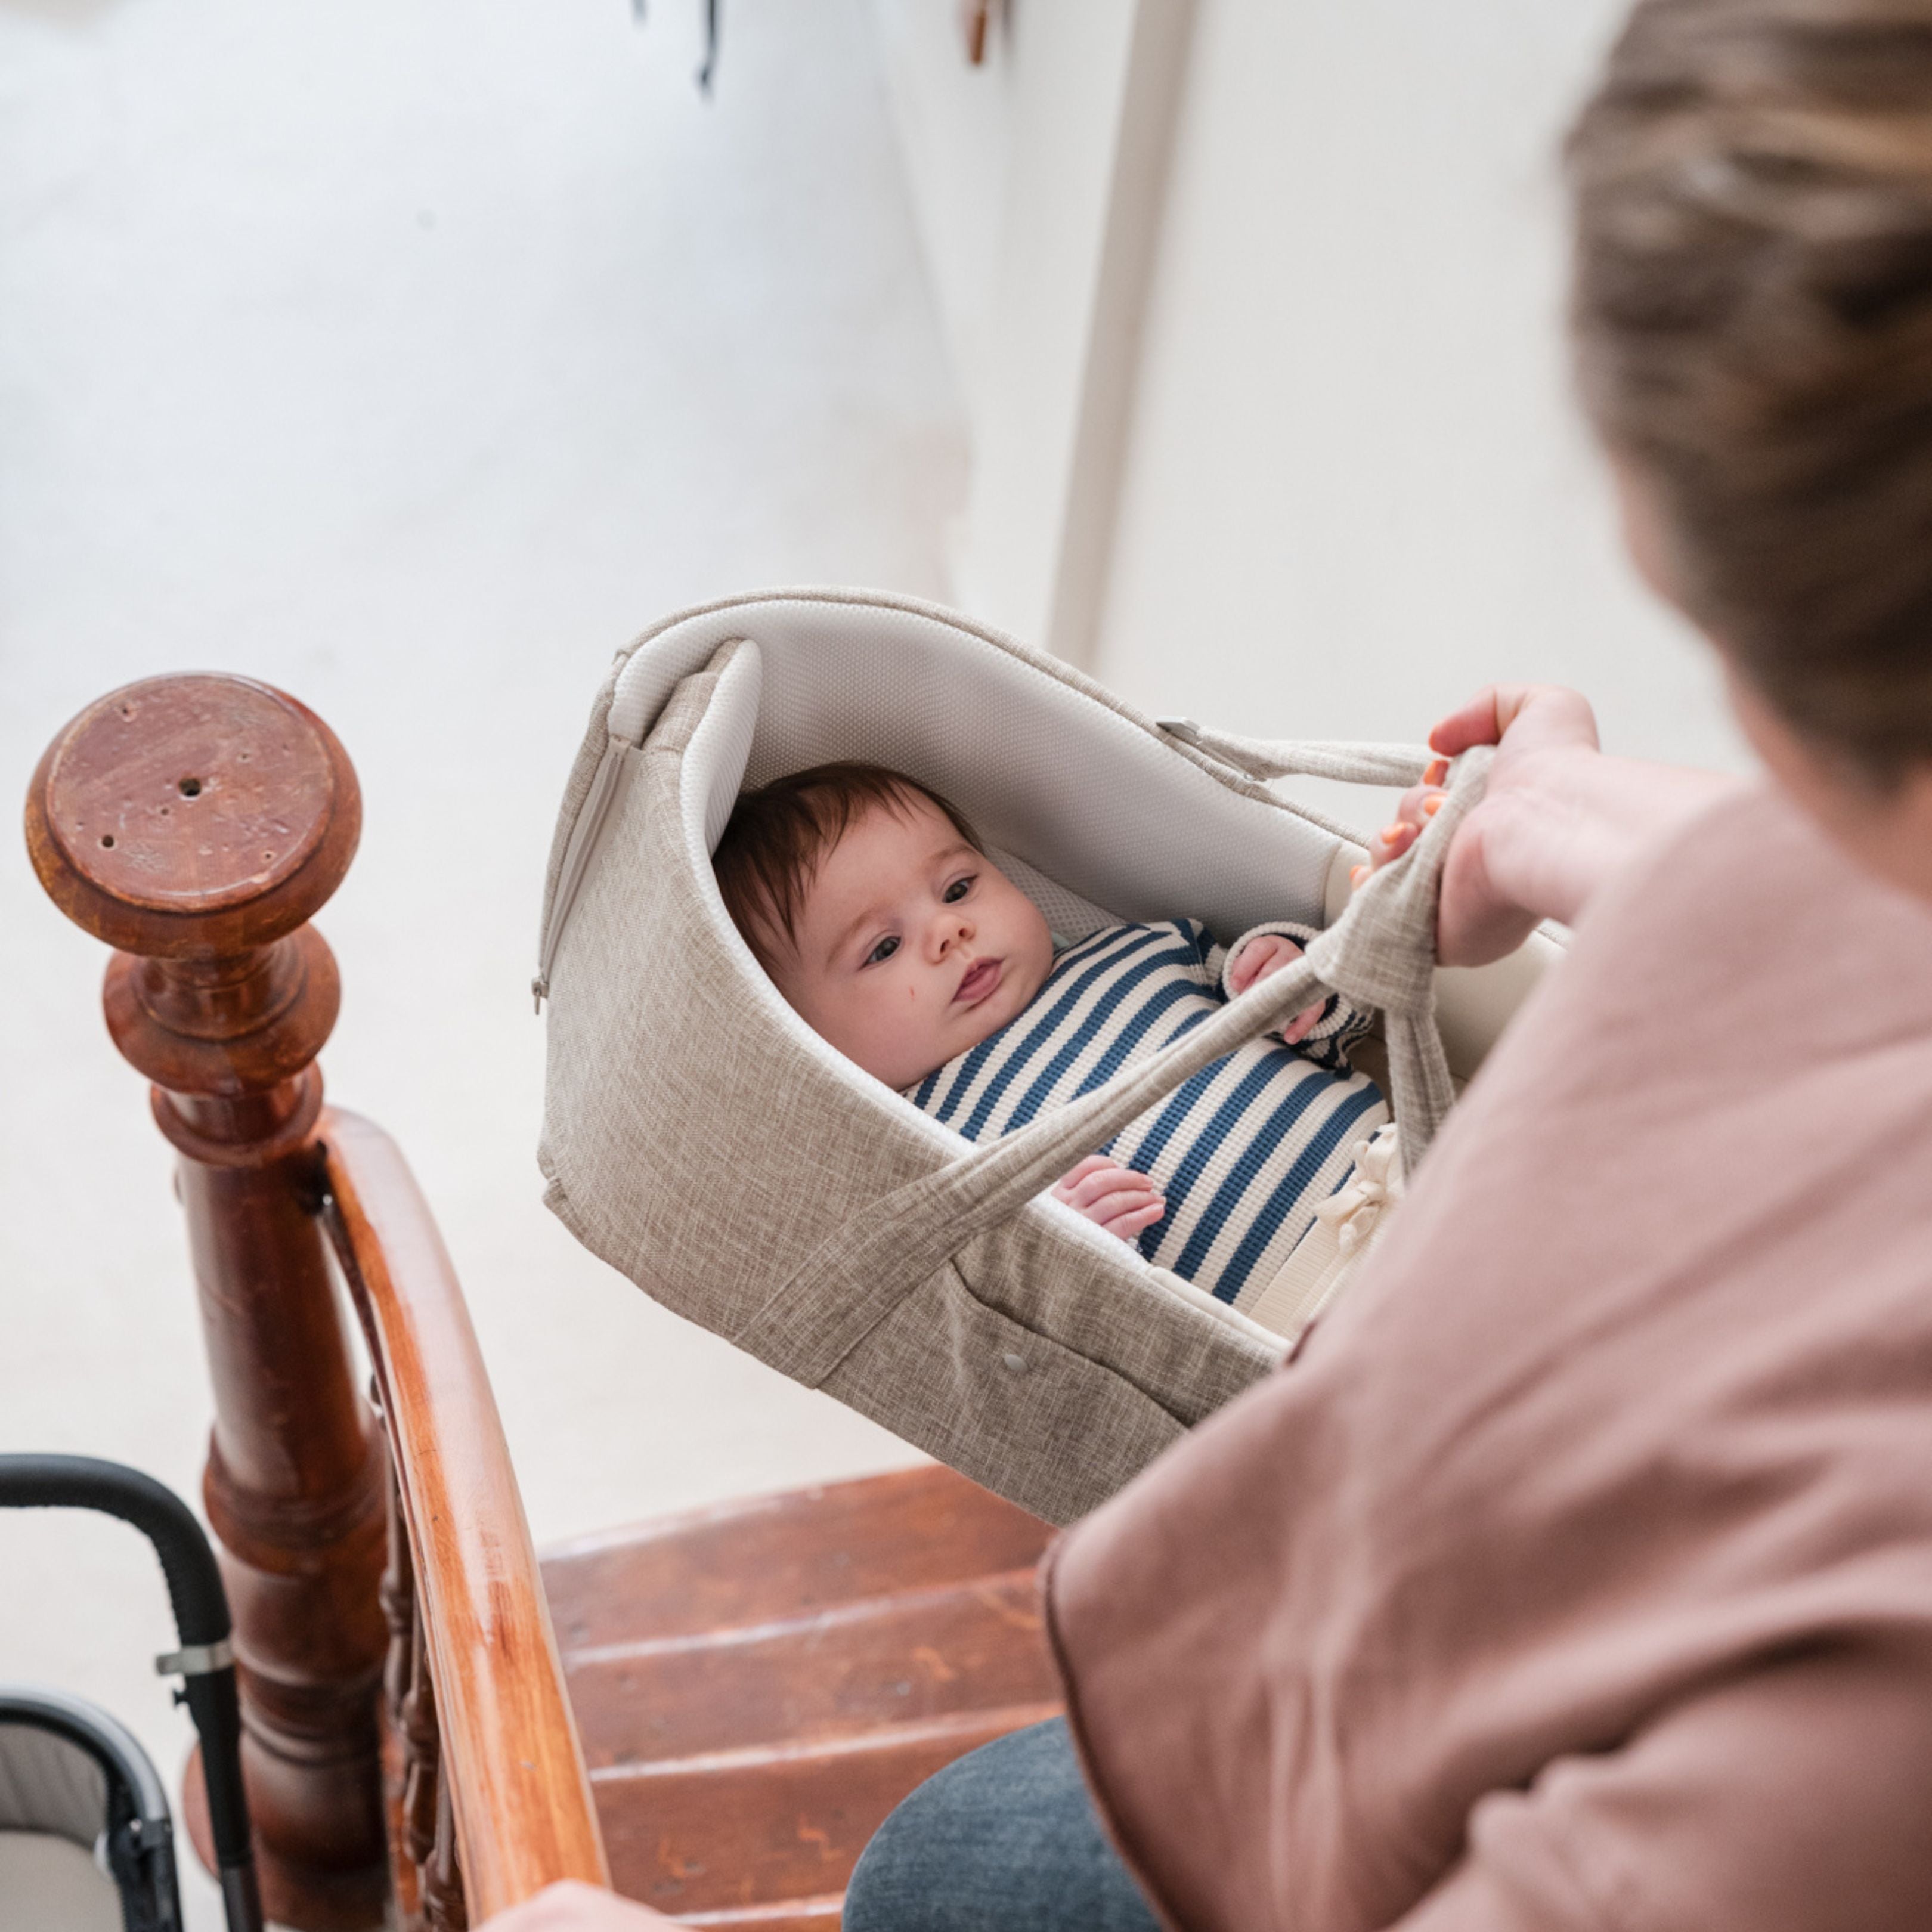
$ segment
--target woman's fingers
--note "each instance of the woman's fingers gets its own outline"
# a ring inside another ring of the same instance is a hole
[[[1485,687],[1462,706],[1438,722],[1429,734],[1428,742],[1432,750],[1452,757],[1476,745],[1496,745],[1537,686],[1494,685]]]
[[[1390,823],[1381,830],[1370,842],[1369,871],[1376,871],[1394,862],[1408,850],[1426,823],[1430,813],[1429,799],[1437,795],[1432,788],[1418,785],[1403,795]]]
[[[1436,724],[1429,735],[1430,746],[1441,754],[1452,757],[1477,745],[1500,745],[1507,734],[1520,727],[1542,743],[1582,744],[1595,749],[1599,742],[1594,712],[1588,700],[1575,691],[1558,686],[1506,684],[1487,686]]]

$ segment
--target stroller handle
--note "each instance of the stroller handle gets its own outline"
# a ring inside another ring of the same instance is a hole
[[[236,1672],[229,1646],[232,1625],[223,1580],[207,1537],[190,1509],[172,1490],[140,1471],[104,1460],[68,1455],[0,1454],[0,1508],[78,1508],[115,1516],[141,1532],[152,1544],[164,1574],[182,1649],[158,1660],[164,1672],[184,1675],[185,1702],[200,1740],[210,1827],[230,1932],[260,1932],[262,1921],[254,1864],[250,1822],[240,1764],[241,1721]]]

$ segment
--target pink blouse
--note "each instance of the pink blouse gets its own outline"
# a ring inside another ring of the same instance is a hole
[[[1932,910],[1862,877],[1788,803],[1756,792],[1730,799],[1611,887],[1448,1126],[1375,1260],[1290,1367],[1211,1420],[1064,1541],[1048,1566],[1049,1609],[1082,1751],[1115,1839],[1173,1926],[1306,1932],[1811,1932],[1932,1928]]]

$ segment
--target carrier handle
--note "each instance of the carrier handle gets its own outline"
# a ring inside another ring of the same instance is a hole
[[[1400,743],[1315,740],[1261,740],[1219,731],[1186,718],[1162,718],[1155,722],[1169,736],[1250,778],[1263,780],[1292,776],[1308,776],[1345,782],[1406,788],[1419,782],[1436,754],[1426,748]]]
[[[1369,878],[1336,922],[1312,941],[1302,958],[1256,986],[1181,1039],[1084,1096],[904,1186],[826,1240],[733,1339],[807,1386],[818,1386],[905,1295],[982,1232],[1009,1219],[1058,1178],[1074,1159],[1106,1142],[1203,1068],[1332,992],[1384,1011],[1390,1055],[1392,1108],[1402,1135],[1404,1165],[1412,1177],[1454,1100],[1454,1088],[1434,1015],[1435,927],[1442,868],[1457,826],[1482,797],[1494,752],[1485,746],[1464,752],[1449,772],[1444,802],[1406,854]]]

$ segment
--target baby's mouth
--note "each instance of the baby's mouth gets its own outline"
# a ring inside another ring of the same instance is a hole
[[[997,958],[976,961],[963,977],[956,993],[955,1003],[968,1006],[977,1005],[996,989],[1003,976],[1003,964]]]

